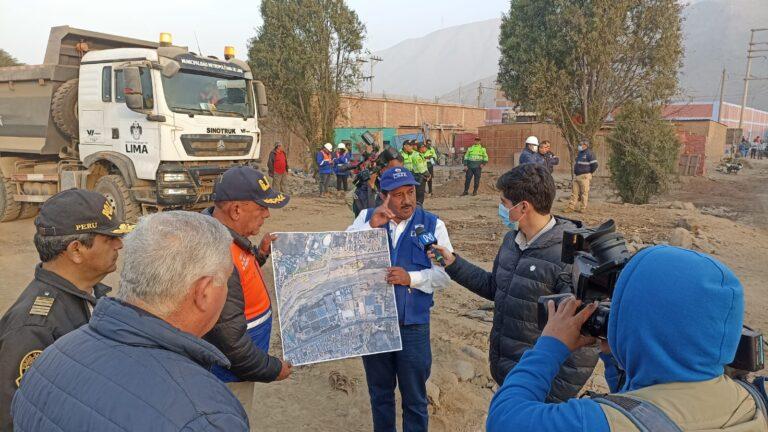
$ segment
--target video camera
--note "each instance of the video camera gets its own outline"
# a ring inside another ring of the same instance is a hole
[[[561,275],[561,279],[570,285],[570,292],[539,297],[538,302],[538,326],[542,330],[547,321],[547,304],[551,299],[556,305],[572,295],[583,302],[582,308],[587,304],[598,301],[598,308],[582,328],[582,334],[598,337],[606,336],[611,297],[620,272],[631,257],[623,236],[615,231],[615,224],[613,220],[609,220],[596,228],[581,228],[564,231],[563,236],[561,261],[573,265],[569,280],[568,274]]]
[[[582,334],[606,339],[610,308],[610,299],[621,271],[633,255],[628,250],[623,236],[615,230],[614,220],[609,220],[596,228],[582,228],[564,231],[563,236],[561,261],[572,265],[571,273],[562,274],[560,280],[570,285],[570,292],[538,297],[538,327],[543,330],[548,318],[547,304],[551,299],[557,305],[572,295],[583,302],[581,309],[591,302],[598,301],[598,307],[581,329]],[[744,325],[734,361],[728,365],[728,375],[734,377],[743,376],[751,372],[756,372],[764,368],[764,343],[762,333]]]

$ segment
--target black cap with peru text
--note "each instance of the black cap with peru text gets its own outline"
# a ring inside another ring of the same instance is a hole
[[[281,193],[277,193],[272,189],[266,176],[259,171],[251,167],[245,166],[239,166],[228,169],[217,181],[214,187],[214,193],[213,198],[214,202],[233,201],[252,201],[263,207],[274,208],[283,208],[288,202],[290,197]]]
[[[128,233],[133,229],[133,225],[118,219],[114,209],[103,195],[95,192],[79,189],[70,189],[55,194],[42,205],[39,213],[35,220],[35,224],[38,234],[42,236],[56,236],[75,235],[93,233],[116,237],[120,237]]]

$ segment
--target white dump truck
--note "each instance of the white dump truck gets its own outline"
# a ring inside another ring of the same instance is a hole
[[[158,43],[61,26],[52,28],[43,65],[0,67],[0,222],[34,215],[41,203],[57,192],[74,187],[91,189],[104,194],[122,219],[134,220],[142,213],[174,208],[198,208],[210,203],[214,180],[230,166],[256,163],[260,149],[260,132],[258,122],[268,111],[263,83],[254,80],[247,62],[234,58],[234,51],[228,46],[223,59],[192,53],[187,48],[171,45],[170,34],[162,33]]]

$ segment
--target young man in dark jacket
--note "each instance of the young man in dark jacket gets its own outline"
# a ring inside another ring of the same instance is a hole
[[[211,218],[193,212],[169,211],[142,217],[135,230],[127,238],[118,297],[99,299],[89,323],[61,338],[43,352],[24,376],[12,404],[15,431],[20,432],[57,431],[63,432],[144,431],[167,432],[221,431],[246,432],[250,430],[246,414],[236,398],[208,369],[213,363],[227,368],[229,361],[221,352],[200,338],[216,323],[227,296],[226,282],[232,268],[229,251],[231,239],[226,228]]]
[[[444,255],[447,274],[455,281],[484,298],[495,301],[494,319],[490,337],[490,364],[492,377],[500,385],[525,352],[533,346],[541,334],[537,324],[537,301],[539,296],[554,294],[566,288],[557,284],[558,275],[571,269],[561,261],[563,230],[576,228],[573,222],[549,214],[556,194],[554,181],[544,164],[522,164],[499,177],[497,187],[501,192],[498,216],[509,230],[494,261],[492,272],[488,272],[440,246],[435,247]],[[577,351],[565,361],[553,383],[548,397],[549,401],[563,401],[576,395],[591,374],[597,360],[597,349],[584,348]]]

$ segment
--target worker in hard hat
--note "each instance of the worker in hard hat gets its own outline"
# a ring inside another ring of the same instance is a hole
[[[326,143],[318,152],[316,156],[316,162],[318,166],[318,174],[319,196],[323,197],[328,195],[328,187],[330,183],[330,178],[333,173],[333,154],[332,156],[333,146],[331,143]]]
[[[525,147],[520,155],[518,164],[533,163],[541,164],[546,166],[546,161],[544,157],[538,152],[539,142],[538,138],[535,136],[529,136],[525,142]]]
[[[346,145],[341,141],[337,146],[337,150],[333,159],[333,167],[336,178],[336,185],[337,191],[348,191],[348,178],[350,174],[350,155],[346,148]]]

